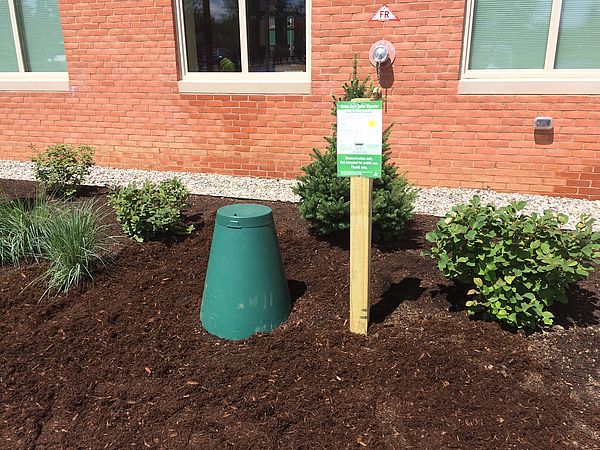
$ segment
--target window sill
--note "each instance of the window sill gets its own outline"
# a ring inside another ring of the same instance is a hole
[[[47,79],[31,79],[16,77],[9,78],[4,74],[0,74],[0,91],[18,91],[59,92],[69,92],[70,88],[68,79],[66,76],[62,79],[53,78]]]
[[[508,78],[504,79],[463,79],[458,82],[458,95],[553,95],[600,95],[600,78],[579,78],[575,79],[561,78],[529,78],[525,79]]]
[[[310,94],[311,88],[311,83],[307,81],[274,80],[270,81],[225,80],[221,81],[207,80],[181,80],[179,83],[179,93],[198,93],[221,94]]]

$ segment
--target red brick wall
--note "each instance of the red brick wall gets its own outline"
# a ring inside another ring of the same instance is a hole
[[[59,142],[92,144],[97,148],[96,163],[107,166],[207,172],[274,177],[296,177],[314,145],[324,147],[323,136],[329,133],[332,120],[330,113],[331,93],[340,93],[340,85],[349,78],[353,53],[358,52],[361,75],[374,74],[366,55],[375,40],[388,39],[396,45],[397,58],[393,68],[393,84],[387,91],[388,105],[384,120],[396,123],[391,139],[394,161],[417,185],[480,188],[600,199],[600,96],[458,96],[457,91],[465,1],[416,0],[387,3],[400,20],[381,24],[367,21],[380,5],[366,0],[312,0],[312,95],[179,95],[175,35],[171,0],[127,0],[121,1],[59,0],[71,89],[68,93],[0,92],[0,159],[28,159],[30,142],[42,147]],[[537,143],[531,126],[534,116],[553,116],[555,125],[553,140]]]

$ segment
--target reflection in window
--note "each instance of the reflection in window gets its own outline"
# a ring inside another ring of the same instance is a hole
[[[306,0],[181,0],[185,41],[187,72],[306,72]]]
[[[188,71],[193,72],[237,72],[241,71],[238,0],[184,0],[183,5]]]
[[[58,0],[0,0],[0,72],[66,72],[67,68],[63,38],[58,6]],[[11,17],[9,3],[15,14]]]
[[[544,67],[545,58],[552,5],[552,0],[478,0],[475,4],[475,8],[472,31],[471,51],[469,69],[540,69]]]
[[[11,21],[9,13],[7,0],[0,0],[0,72],[19,72],[19,67],[18,66]]]
[[[249,71],[254,72],[293,71],[306,71],[306,17],[304,0],[246,0]]]
[[[59,17],[58,0],[23,0],[19,2],[15,2],[17,14],[20,22],[19,26],[26,70],[34,72],[58,72],[67,70],[61,23]]]
[[[469,70],[529,69],[551,71],[555,69],[600,69],[600,0],[471,0],[473,11],[471,26],[471,39],[467,65]],[[557,36],[556,40],[549,37]]]
[[[559,32],[555,67],[559,69],[600,69],[600,2],[596,0],[562,0],[562,11]]]

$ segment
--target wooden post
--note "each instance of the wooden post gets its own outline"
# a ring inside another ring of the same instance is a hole
[[[364,177],[350,177],[350,332],[366,335],[368,327],[370,303],[371,235],[372,193],[373,179]]]

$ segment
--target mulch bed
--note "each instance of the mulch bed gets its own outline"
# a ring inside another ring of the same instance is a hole
[[[348,332],[349,256],[347,240],[328,241],[314,237],[293,204],[261,202],[273,208],[282,255],[294,303],[290,319],[273,333],[256,335],[245,341],[223,341],[203,331],[198,316],[216,209],[240,200],[194,196],[188,216],[197,229],[187,238],[138,244],[124,238],[112,265],[97,274],[94,282],[66,295],[39,301],[45,288],[36,284],[23,289],[44,270],[40,265],[0,268],[0,402],[0,447],[5,448],[296,448],[301,449],[324,448],[600,448],[600,275],[598,271],[570,291],[570,306],[555,309],[559,325],[548,331],[529,334],[511,332],[494,323],[470,320],[459,304],[464,293],[442,277],[432,261],[419,255],[427,246],[424,236],[439,219],[416,215],[402,241],[393,246],[373,248],[372,322],[367,338]],[[1,180],[0,190],[12,196],[31,195],[34,183]],[[104,190],[90,189],[86,195],[104,200]]]

